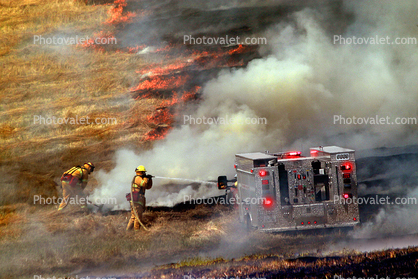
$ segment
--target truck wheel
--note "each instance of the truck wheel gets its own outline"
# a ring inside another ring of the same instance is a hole
[[[249,217],[248,213],[245,218],[245,222],[246,230],[247,233],[251,232],[252,228],[250,215]]]
[[[239,207],[238,203],[235,201],[239,201],[239,197],[238,193],[235,193],[234,199],[235,197],[234,209],[238,209]]]

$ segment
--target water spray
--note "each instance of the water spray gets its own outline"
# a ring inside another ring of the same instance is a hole
[[[178,178],[167,177],[159,176],[154,176],[155,178],[160,179],[172,180],[179,181],[190,182],[194,182],[204,184],[217,184],[216,182],[210,181],[194,180],[195,179]]]

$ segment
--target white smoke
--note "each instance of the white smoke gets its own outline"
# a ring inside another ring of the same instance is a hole
[[[360,229],[353,231],[352,236],[354,238],[379,238],[392,235],[405,235],[418,233],[418,211],[417,207],[418,197],[418,189],[411,189],[404,197],[397,197],[397,201],[390,201],[390,204],[380,209],[377,215],[370,220],[365,221]]]
[[[417,45],[342,45],[333,43],[334,35],[345,37],[418,37],[417,18],[418,8],[415,1],[351,1],[344,6],[344,13],[354,14],[354,20],[348,19],[341,24],[347,26],[342,33],[335,33],[332,22],[327,21],[335,15],[324,15],[310,8],[296,13],[285,22],[271,28],[266,35],[269,44],[261,51],[265,58],[252,60],[245,69],[225,70],[215,79],[208,81],[203,90],[203,100],[198,107],[187,113],[195,117],[218,117],[240,119],[255,117],[267,118],[268,123],[259,125],[184,125],[173,130],[164,140],[157,142],[152,150],[139,154],[126,150],[116,153],[116,168],[109,173],[99,172],[98,178],[102,187],[93,194],[97,196],[116,196],[122,201],[134,174],[133,169],[140,164],[145,165],[150,174],[171,177],[179,177],[203,180],[215,179],[222,174],[233,175],[234,153],[269,150],[276,151],[288,148],[305,148],[317,145],[338,145],[356,149],[409,144],[415,142],[416,128],[410,125],[333,125],[333,115],[364,117],[417,117],[418,58]],[[182,200],[182,195],[189,194],[210,196],[218,193],[214,186],[198,188],[190,186],[180,192],[177,188],[170,188],[162,181],[156,180],[154,188],[147,192],[148,202],[169,205]],[[181,116],[178,122],[184,122]]]

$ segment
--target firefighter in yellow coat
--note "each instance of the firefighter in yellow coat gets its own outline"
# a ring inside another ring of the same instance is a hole
[[[146,170],[144,166],[140,165],[135,170],[136,174],[133,179],[131,185],[131,192],[127,194],[127,198],[130,202],[131,210],[131,217],[127,226],[126,230],[131,230],[133,227],[135,231],[140,230],[140,221],[142,224],[143,218],[142,220],[142,215],[145,209],[146,203],[145,194],[145,190],[151,189],[152,185],[152,175],[146,175]]]
[[[76,203],[80,205],[83,210],[87,211],[86,203],[87,203],[86,197],[83,191],[87,185],[88,179],[89,174],[93,172],[95,167],[90,161],[82,166],[78,166],[74,167],[63,173],[61,178],[63,194],[63,200],[59,206],[58,211],[63,209],[69,204]],[[73,201],[69,199],[75,199]]]

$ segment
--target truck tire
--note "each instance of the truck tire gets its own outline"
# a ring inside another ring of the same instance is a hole
[[[245,218],[245,228],[247,233],[250,233],[252,230],[251,219],[248,213]]]

